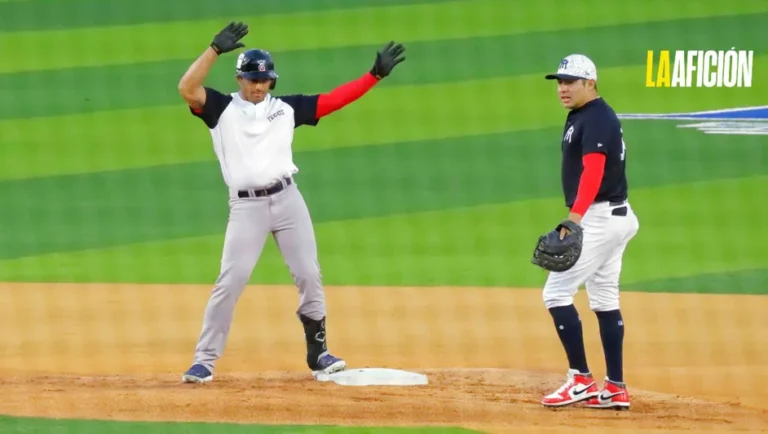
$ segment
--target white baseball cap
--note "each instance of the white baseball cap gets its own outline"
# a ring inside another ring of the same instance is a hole
[[[545,78],[549,80],[556,79],[574,80],[579,79],[586,79],[597,80],[597,74],[596,67],[592,60],[586,56],[581,54],[572,54],[561,60],[558,68],[557,73],[545,75]]]

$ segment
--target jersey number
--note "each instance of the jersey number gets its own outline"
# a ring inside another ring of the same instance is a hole
[[[620,129],[622,137],[621,136],[622,146],[622,151],[620,155],[620,160],[623,161],[625,160],[626,149],[626,145],[623,138],[623,129]]]

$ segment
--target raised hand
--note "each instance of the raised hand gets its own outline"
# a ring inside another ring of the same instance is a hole
[[[405,60],[405,57],[400,57],[405,50],[405,47],[401,44],[391,41],[377,52],[375,62],[370,72],[379,79],[389,76],[395,66]]]
[[[237,42],[248,34],[248,26],[240,22],[237,23],[231,22],[215,36],[210,46],[218,54],[226,53],[245,46],[243,43]]]

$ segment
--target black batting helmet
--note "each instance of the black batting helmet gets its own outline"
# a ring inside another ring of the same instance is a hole
[[[237,76],[249,79],[271,79],[272,83],[269,89],[274,89],[277,81],[278,75],[275,70],[274,63],[270,53],[261,49],[250,49],[241,53],[238,57],[236,65]]]

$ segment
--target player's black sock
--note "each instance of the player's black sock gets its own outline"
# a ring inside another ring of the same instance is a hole
[[[611,311],[596,312],[599,323],[600,332],[605,358],[607,376],[612,382],[623,383],[623,351],[624,325],[622,315],[619,309]]]
[[[307,349],[307,363],[310,369],[314,368],[318,360],[319,356],[327,350],[326,338],[325,317],[320,320],[315,320],[303,315],[298,315],[303,325]]]
[[[549,311],[552,317],[560,339],[564,347],[569,363],[571,369],[575,369],[582,373],[589,373],[584,347],[582,325],[578,313],[574,305],[550,308]]]

